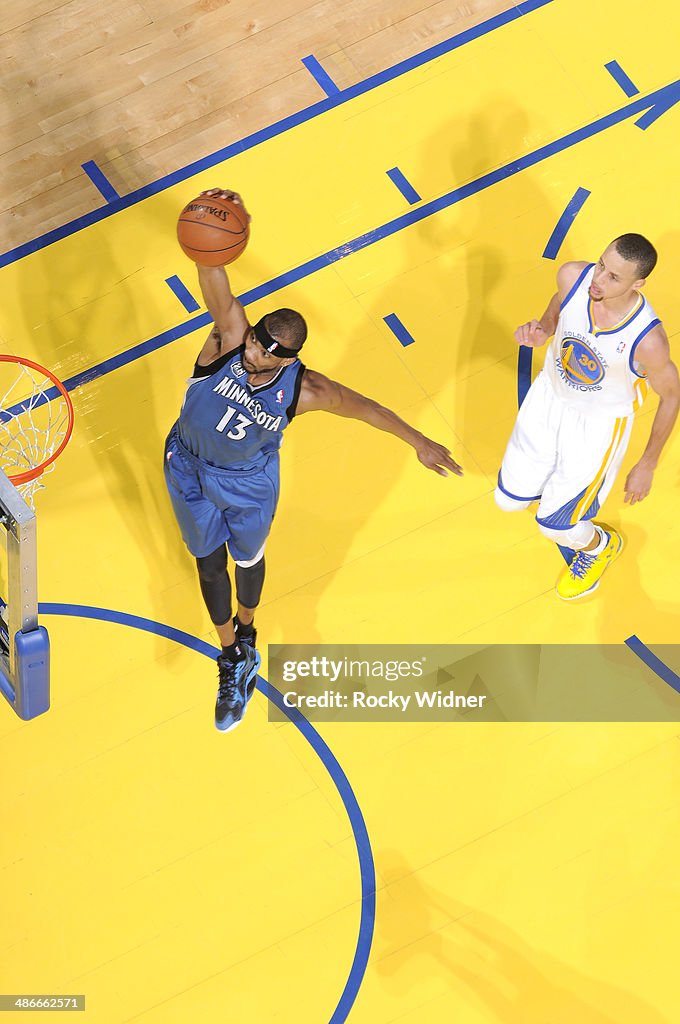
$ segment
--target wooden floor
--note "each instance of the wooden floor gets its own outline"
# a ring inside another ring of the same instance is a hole
[[[93,159],[119,194],[124,195],[319,100],[325,95],[300,60],[313,53],[340,89],[350,86],[515,4],[506,0],[441,1],[429,4],[422,0],[254,0],[111,0],[104,16],[95,0],[28,0],[19,4],[2,0],[0,39],[4,65],[0,93],[0,235],[4,252],[101,205],[101,197],[80,166]]]

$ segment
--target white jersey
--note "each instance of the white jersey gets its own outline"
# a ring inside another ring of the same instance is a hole
[[[600,329],[595,326],[596,305],[588,295],[595,265],[591,264],[584,269],[561,305],[556,333],[547,350],[544,371],[555,393],[568,404],[575,405],[589,414],[619,417],[634,413],[641,405],[648,388],[644,372],[634,359],[638,344],[649,331],[661,322],[643,295],[638,295],[636,303],[623,320],[612,328]]]

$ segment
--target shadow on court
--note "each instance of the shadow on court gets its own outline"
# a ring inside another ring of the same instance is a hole
[[[406,860],[396,851],[383,851],[377,858],[377,871],[386,883],[379,906],[373,962],[374,971],[394,997],[406,1001],[410,989],[417,989],[422,977],[433,977],[451,992],[453,1016],[468,1004],[487,1015],[483,1018],[508,1024],[621,1024],[670,1024],[670,1020],[631,992],[592,977],[529,944],[521,935],[498,919],[420,881]]]

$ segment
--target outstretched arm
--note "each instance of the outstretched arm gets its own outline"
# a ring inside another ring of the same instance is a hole
[[[243,307],[232,293],[228,277],[224,267],[206,267],[197,265],[199,283],[205,304],[214,321],[214,326],[197,359],[200,365],[208,365],[221,355],[240,346],[248,323]],[[234,200],[243,206],[240,195],[229,190],[209,189],[203,195],[218,196]]]
[[[680,379],[677,368],[670,358],[670,346],[664,329],[659,324],[639,344],[635,358],[644,368],[650,385],[659,396],[660,400],[652,425],[650,436],[643,455],[629,473],[625,483],[625,501],[633,504],[644,499],[650,492],[654,471],[663,448],[673,428],[680,409]]]
[[[324,411],[345,417],[360,420],[378,429],[391,433],[413,447],[420,462],[428,468],[446,477],[449,471],[461,477],[463,470],[452,458],[448,449],[426,437],[387,408],[368,398],[312,370],[305,370],[297,408],[297,414],[313,411]]]

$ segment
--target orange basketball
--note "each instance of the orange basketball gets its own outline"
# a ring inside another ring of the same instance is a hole
[[[249,236],[248,218],[242,206],[231,200],[215,196],[202,195],[187,204],[180,214],[177,226],[178,241],[185,254],[196,263],[205,266],[218,266],[232,263],[245,249]]]

